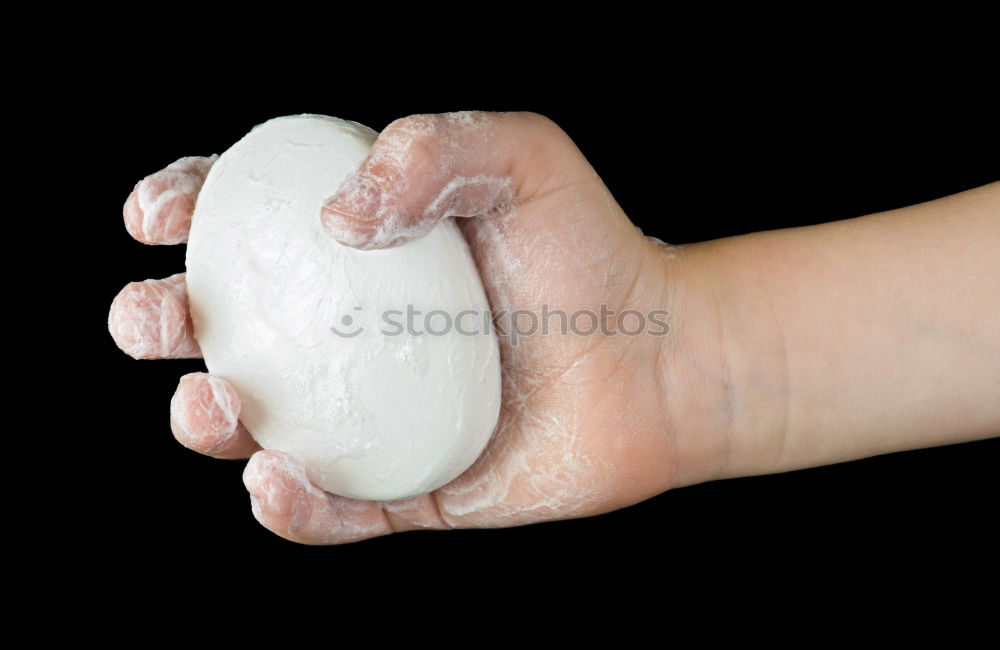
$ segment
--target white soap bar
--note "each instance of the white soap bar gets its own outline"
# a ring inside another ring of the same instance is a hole
[[[470,466],[486,445],[496,425],[500,403],[500,361],[496,335],[486,325],[488,303],[469,248],[452,219],[443,220],[426,236],[398,248],[361,252],[337,243],[321,228],[320,206],[366,155],[377,134],[360,124],[323,116],[301,115],[274,119],[258,126],[220,157],[211,170],[197,200],[187,251],[187,284],[195,332],[209,371],[231,382],[242,398],[241,420],[262,447],[292,453],[304,461],[310,480],[332,493],[360,499],[394,500],[426,493],[450,481]],[[461,333],[440,312],[426,319],[431,310],[441,310],[452,319],[465,310]],[[413,311],[407,332],[407,308]]]

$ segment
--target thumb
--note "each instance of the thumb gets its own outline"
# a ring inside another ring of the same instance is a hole
[[[592,168],[567,135],[551,120],[535,113],[497,113],[469,112],[409,116],[395,121],[382,132],[359,167],[323,205],[320,218],[329,233],[341,243],[361,249],[377,249],[399,245],[429,232],[439,220],[449,216],[484,217],[505,213],[554,187],[579,178],[593,178]]]

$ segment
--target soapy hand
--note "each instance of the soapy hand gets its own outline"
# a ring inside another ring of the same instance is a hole
[[[690,383],[670,358],[675,346],[663,336],[615,336],[554,331],[546,335],[500,336],[503,388],[501,418],[488,448],[465,474],[431,494],[395,502],[358,501],[323,492],[309,482],[301,465],[290,455],[259,448],[239,421],[240,395],[223,379],[199,372],[183,377],[170,405],[173,435],[188,448],[220,458],[251,458],[243,475],[256,518],[272,531],[294,541],[317,544],[343,543],[405,530],[511,526],[596,514],[635,503],[672,487],[712,478],[725,442],[726,418],[700,419],[696,428],[687,425],[699,409],[667,386]],[[494,314],[516,310],[578,312],[672,310],[685,265],[679,250],[643,236],[631,223],[571,139],[551,121],[534,113],[465,113],[407,116],[386,128],[357,172],[346,180],[318,214],[329,233],[340,242],[363,250],[398,246],[429,231],[440,219],[455,216],[473,252]],[[127,285],[113,303],[108,325],[118,346],[136,358],[200,357],[187,309],[183,274]],[[214,158],[186,158],[141,181],[124,205],[128,232],[146,244],[183,243],[197,194]],[[702,386],[703,399],[724,398],[724,384]]]
[[[310,484],[301,465],[289,455],[260,449],[239,421],[240,397],[226,381],[201,372],[183,377],[171,403],[171,427],[183,445],[219,458],[251,458],[243,475],[255,516],[270,530],[295,541],[330,545],[405,530],[511,526],[597,514],[632,504],[671,488],[721,478],[785,471],[902,450],[985,438],[1000,434],[1000,310],[982,307],[1000,304],[1000,182],[902,209],[811,227],[758,233],[676,248],[645,237],[633,226],[571,139],[551,121],[534,113],[469,113],[409,116],[387,126],[356,173],[346,180],[317,215],[333,238],[361,250],[397,246],[427,233],[441,218],[456,217],[473,254],[494,314],[584,314],[576,329],[520,336],[518,323],[508,321],[500,341],[503,387],[500,421],[484,453],[466,473],[431,494],[395,502],[357,501],[324,492]],[[113,302],[108,325],[118,346],[137,359],[200,357],[188,310],[184,275],[127,285]],[[214,158],[185,158],[140,182],[124,206],[128,232],[146,244],[185,242],[196,197]],[[668,312],[667,336],[585,333],[592,314]]]

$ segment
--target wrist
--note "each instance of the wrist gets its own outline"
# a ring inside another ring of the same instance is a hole
[[[670,332],[660,347],[658,363],[663,409],[671,426],[666,432],[678,460],[674,487],[719,479],[778,471],[784,454],[789,396],[785,347],[781,328],[756,269],[760,253],[752,237],[737,237],[685,246],[679,256],[660,255],[666,304],[671,305]]]

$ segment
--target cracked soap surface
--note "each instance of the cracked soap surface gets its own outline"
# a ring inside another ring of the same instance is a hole
[[[483,450],[496,425],[500,400],[500,368],[497,342],[493,332],[468,337],[452,330],[444,335],[385,334],[397,331],[383,320],[384,310],[443,310],[453,316],[467,308],[476,312],[480,332],[488,303],[468,247],[452,219],[443,220],[427,236],[392,250],[358,251],[337,243],[321,228],[320,205],[363,160],[377,134],[360,124],[323,116],[302,115],[275,119],[258,126],[220,157],[210,172],[197,201],[187,249],[187,283],[195,334],[210,372],[231,381],[242,399],[241,420],[262,447],[292,453],[304,461],[310,480],[332,493],[360,499],[392,500],[427,493],[461,474]],[[444,321],[431,320],[436,332]],[[414,324],[423,329],[422,315]]]

